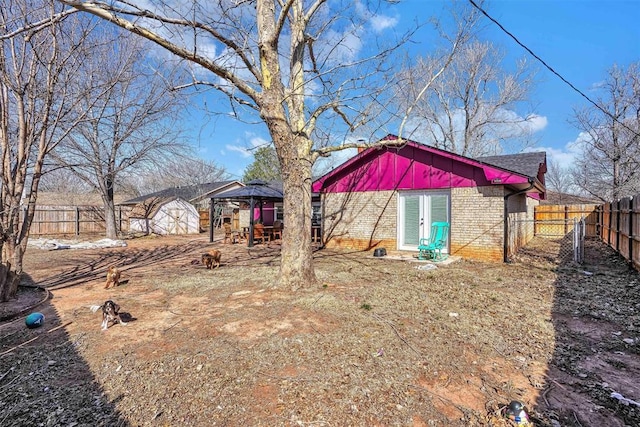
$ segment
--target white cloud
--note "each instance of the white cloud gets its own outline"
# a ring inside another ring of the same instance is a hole
[[[576,138],[575,140],[567,142],[564,147],[559,148],[553,147],[538,147],[529,151],[545,151],[547,155],[547,159],[555,163],[563,168],[570,168],[574,163],[577,157],[581,155],[583,148],[583,142],[589,138],[588,134],[581,132]]]
[[[346,32],[340,32],[333,30],[327,31],[318,44],[316,48],[316,57],[324,61],[331,66],[353,62],[358,57],[363,45],[363,41],[359,34],[355,33],[353,28],[349,28]]]
[[[250,138],[250,142],[252,146],[253,147],[257,147],[267,145],[270,143],[269,141],[261,137],[255,135]]]
[[[546,117],[535,114],[530,114],[524,117],[512,110],[500,108],[494,111],[490,110],[492,115],[490,120],[495,122],[492,126],[495,132],[502,137],[515,137],[531,135],[546,128],[548,121]]]
[[[548,121],[546,117],[535,114],[530,114],[523,123],[523,128],[527,133],[532,134],[545,129],[548,124]]]
[[[223,151],[224,155],[227,152],[235,152],[240,153],[243,158],[247,158],[251,156],[252,154],[247,148],[240,146],[233,145],[227,144],[225,147],[226,151]]]
[[[354,61],[359,58],[361,52],[365,46],[365,42],[372,32],[379,34],[398,25],[399,19],[400,18],[388,15],[374,13],[370,10],[360,0],[354,3],[356,19],[357,22],[350,22],[342,26],[342,20],[337,20],[338,24],[322,33],[320,38],[315,45],[316,52],[315,53],[320,62],[324,62],[327,67],[332,67],[338,65],[343,65]],[[332,8],[327,8],[325,13],[330,13]]]
[[[355,10],[358,16],[367,21],[375,33],[379,33],[387,29],[395,27],[399,21],[398,17],[393,17],[381,14],[374,13],[366,7],[364,3],[360,1],[356,1],[354,7],[355,5]]]
[[[573,149],[577,150],[581,150],[584,144],[584,143],[589,142],[593,140],[593,137],[587,132],[580,132],[574,141],[570,141],[567,145],[569,146],[569,145],[573,146]]]
[[[551,161],[563,167],[569,167],[573,162],[575,158],[575,153],[567,150],[567,147],[562,148],[548,147],[537,147],[524,151],[531,152],[535,152],[542,151],[546,152],[547,157],[547,161]]]
[[[379,33],[387,29],[392,28],[396,26],[398,22],[398,18],[391,17],[382,15],[375,15],[371,17],[370,22],[371,26],[376,33]]]
[[[248,158],[253,156],[253,149],[257,147],[269,144],[269,141],[263,138],[252,133],[245,133],[245,138],[241,139],[237,139],[234,144],[225,144],[225,150],[229,152],[233,152],[238,153],[244,158]],[[223,156],[227,152],[222,151]]]

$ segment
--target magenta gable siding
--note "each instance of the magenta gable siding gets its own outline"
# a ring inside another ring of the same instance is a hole
[[[439,189],[484,186],[495,184],[516,184],[529,182],[527,177],[484,164],[464,157],[416,144],[408,143],[401,148],[391,147],[368,149],[314,183],[313,192],[351,192],[422,189]]]
[[[380,158],[375,158],[367,167],[364,175],[360,181],[363,186],[361,191],[374,191],[378,189],[376,185],[379,185],[379,177],[384,176],[381,170],[381,168],[385,166]]]

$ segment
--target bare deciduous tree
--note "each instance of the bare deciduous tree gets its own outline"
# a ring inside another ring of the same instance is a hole
[[[224,167],[217,165],[214,161],[197,158],[193,156],[175,156],[162,162],[135,168],[130,171],[119,182],[120,188],[132,195],[139,196],[163,190],[167,188],[179,186],[195,186],[230,179]]]
[[[169,160],[162,168],[165,176],[161,178],[166,184],[164,188],[178,185],[183,186],[200,185],[228,179],[228,175],[224,167],[211,160],[207,160],[193,157],[180,157]]]
[[[146,40],[125,34],[105,34],[106,38],[116,40],[87,58],[84,65],[92,79],[93,90],[76,106],[86,117],[70,134],[68,140],[54,151],[54,156],[59,165],[66,166],[101,195],[105,211],[106,237],[115,239],[118,232],[115,219],[114,188],[122,172],[145,163],[163,164],[165,159],[178,155],[187,148],[179,136],[179,108],[184,104],[183,97],[178,97],[166,84],[168,80],[159,69],[150,66],[151,60],[145,56],[148,48]]]
[[[570,170],[565,166],[558,162],[548,158],[547,163],[547,171],[545,175],[545,184],[548,189],[561,193],[573,193],[572,189],[573,185]]]
[[[89,185],[70,170],[68,168],[60,167],[51,167],[49,166],[45,172],[43,172],[39,188],[39,192],[64,193],[72,193],[76,194],[89,193],[93,192],[93,187]]]
[[[622,197],[632,196],[640,192],[640,62],[634,62],[625,69],[614,65],[608,72],[606,79],[597,89],[602,94],[594,100],[602,109],[593,106],[575,111],[574,124],[581,132],[578,143],[581,148],[581,155],[577,160],[572,171],[573,181],[584,192],[604,201],[616,200]]]
[[[518,61],[513,72],[504,71],[504,54],[490,42],[481,41],[473,36],[461,41],[457,52],[450,64],[430,86],[430,91],[415,102],[428,79],[443,68],[444,55],[436,53],[419,59],[416,65],[400,73],[399,79],[405,82],[400,88],[398,99],[405,105],[412,105],[411,113],[407,120],[405,133],[432,146],[471,157],[476,157],[499,154],[505,151],[516,151],[532,144],[532,132],[544,119],[532,113],[523,117],[516,112],[517,107],[526,104],[536,74],[524,59]],[[453,20],[477,28],[477,12],[469,7],[455,8],[451,11]],[[452,37],[441,30],[441,36],[447,40]]]
[[[0,301],[5,301],[15,295],[23,267],[23,257],[35,209],[38,189],[46,158],[54,148],[82,118],[74,108],[84,89],[82,74],[83,60],[92,49],[90,34],[96,23],[77,14],[71,14],[51,0],[5,0],[0,11],[0,44],[2,51],[0,58],[0,151],[2,166],[0,197],[0,243],[1,247],[0,284]]]
[[[276,150],[282,173],[284,195],[284,219],[288,229],[297,231],[284,234],[280,272],[281,284],[295,289],[315,283],[311,242],[311,197],[312,167],[317,158],[337,150],[362,146],[359,142],[342,142],[359,127],[379,119],[393,97],[381,95],[389,90],[398,61],[390,61],[407,35],[397,38],[381,32],[371,22],[381,22],[374,9],[380,2],[359,2],[355,5],[349,1],[259,0],[244,2],[213,1],[171,2],[114,1],[107,4],[72,0],[58,0],[66,4],[104,19],[154,42],[170,52],[194,64],[194,85],[206,85],[226,95],[237,117],[248,111],[258,115],[266,125]]]

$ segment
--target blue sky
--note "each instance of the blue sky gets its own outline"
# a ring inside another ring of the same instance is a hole
[[[557,72],[592,99],[597,95],[594,89],[604,78],[607,70],[615,64],[626,67],[629,63],[640,60],[640,0],[492,0],[483,5],[484,9]],[[483,22],[486,26],[481,35],[483,39],[489,40],[502,47],[507,53],[507,64],[525,56],[538,68],[538,82],[532,93],[532,100],[535,106],[534,113],[546,119],[546,125],[535,134],[538,149],[544,149],[550,158],[562,164],[569,164],[576,152],[572,144],[580,134],[569,122],[573,108],[587,105],[587,101],[539,63],[494,24],[484,17]],[[204,118],[200,112],[193,111],[192,116],[191,139],[203,158],[211,159],[226,169],[235,178],[240,178],[245,167],[254,160],[247,148],[270,141],[265,125],[241,123],[219,116]],[[407,28],[416,20],[425,21],[432,15],[443,15],[446,2],[442,0],[407,0],[391,7],[378,18],[387,25],[392,23],[397,31]],[[431,40],[429,32],[417,34],[418,43],[411,47],[413,54],[428,53]],[[215,109],[215,105],[203,98],[197,101],[202,107],[206,102],[208,108]]]

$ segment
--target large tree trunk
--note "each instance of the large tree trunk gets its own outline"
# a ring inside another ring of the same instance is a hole
[[[113,200],[104,200],[104,206],[105,224],[105,228],[106,238],[111,239],[118,239],[118,230],[116,222],[115,213],[115,204]]]
[[[104,185],[99,187],[103,193],[102,196],[104,208],[106,238],[113,239],[118,239],[118,229],[116,223],[115,214],[114,191],[114,180],[107,176],[104,180]]]
[[[11,268],[11,264],[7,262],[6,264],[0,262],[0,302],[4,302],[8,301],[16,295],[18,287],[20,280],[20,275],[16,274]]]
[[[259,36],[260,63],[262,74],[262,93],[260,99],[260,113],[270,132],[281,167],[284,195],[284,227],[281,255],[280,284],[293,290],[310,286],[315,283],[315,273],[313,267],[313,255],[311,247],[311,178],[313,161],[311,150],[313,145],[305,131],[304,87],[303,78],[302,57],[299,51],[292,52],[293,60],[290,71],[293,89],[287,92],[283,84],[278,47],[279,26],[276,22],[275,12],[276,8],[274,0],[257,1],[256,7]],[[300,1],[295,1],[290,11],[293,15],[292,34],[292,45],[296,47],[296,41],[302,36],[305,24]]]
[[[311,201],[312,161],[308,148],[311,143],[307,138],[292,135],[286,128],[273,123],[269,127],[281,163],[284,195],[284,224],[283,241],[281,253],[280,284],[293,290],[311,286],[316,282],[315,272],[313,266],[313,253],[311,243],[311,229],[312,207]]]
[[[311,192],[311,161],[306,158],[297,158],[289,160],[285,171],[283,167],[284,213],[284,222],[285,226],[281,256],[281,281],[284,286],[288,286],[293,290],[304,287],[308,287],[314,284],[316,279],[313,264],[313,255],[311,243],[311,223],[312,215]]]
[[[0,264],[0,302],[6,302],[16,295],[20,281],[22,269],[22,256],[23,252],[20,246],[13,244],[10,242],[5,242],[2,248],[4,262]],[[13,267],[10,260],[14,261]]]

